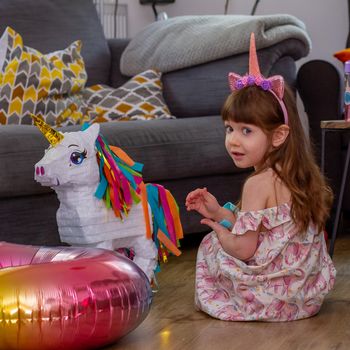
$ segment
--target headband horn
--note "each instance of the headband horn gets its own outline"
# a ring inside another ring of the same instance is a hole
[[[251,33],[250,40],[249,62],[249,75],[254,76],[256,77],[261,76],[256,50],[255,37],[254,33]]]

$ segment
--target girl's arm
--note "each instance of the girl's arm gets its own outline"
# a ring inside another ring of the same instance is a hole
[[[252,257],[256,251],[260,227],[255,231],[248,231],[242,235],[234,235],[227,229],[218,223],[209,219],[202,219],[201,223],[205,224],[212,228],[216,233],[221,244],[226,253],[242,260],[246,260]],[[269,186],[266,186],[266,182],[264,179],[264,174],[259,174],[248,179],[244,185],[242,197],[242,211],[252,211],[266,208]]]
[[[202,219],[200,223],[205,224],[213,229],[217,234],[219,240],[222,247],[226,253],[241,260],[247,260],[253,256],[256,250],[258,241],[259,230],[255,231],[248,231],[243,235],[234,235],[227,229],[218,223],[209,219]]]
[[[229,222],[233,225],[236,219],[236,217],[233,210],[226,207],[225,207],[226,205],[221,207],[220,208],[213,219],[214,221],[219,222],[225,220]]]

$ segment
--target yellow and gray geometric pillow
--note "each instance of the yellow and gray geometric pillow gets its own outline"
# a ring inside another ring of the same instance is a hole
[[[80,124],[84,122],[104,122],[120,120],[134,120],[165,119],[174,118],[165,104],[162,93],[161,73],[154,70],[148,70],[132,78],[122,86],[116,89],[101,85],[96,85],[89,88],[85,88],[87,76],[83,59],[80,53],[82,44],[78,40],[63,50],[44,55],[34,49],[24,46],[22,37],[12,29],[8,27],[0,39],[0,124],[34,124],[30,114],[35,114],[53,126],[62,126]]]
[[[168,119],[173,118],[163,98],[162,90],[161,73],[155,70],[150,69],[137,75],[131,79],[122,86],[116,89],[101,85],[96,85],[86,89],[81,92],[82,98],[87,105],[89,119],[94,122],[105,122],[118,120],[122,121],[129,120]]]
[[[29,113],[33,113],[42,118],[50,125],[55,125],[57,117],[71,106],[80,104],[78,92],[84,88],[87,78],[83,59],[80,54],[81,42],[77,40],[64,50],[59,51],[44,55],[34,49],[24,46],[22,37],[12,29],[7,27],[0,40],[0,124],[33,124]],[[78,122],[80,124],[82,116],[80,115]]]

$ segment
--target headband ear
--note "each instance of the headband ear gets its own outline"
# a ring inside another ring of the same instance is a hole
[[[235,73],[231,72],[228,74],[228,78],[229,86],[231,91],[234,91],[243,87],[244,86],[238,86],[241,81],[243,77]]]
[[[280,99],[282,99],[284,95],[284,79],[282,76],[278,75],[274,76],[273,76],[267,79],[271,84],[271,88],[275,93],[278,97]]]

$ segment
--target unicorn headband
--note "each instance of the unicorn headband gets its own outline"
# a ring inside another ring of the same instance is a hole
[[[265,78],[260,72],[257,56],[256,50],[255,39],[254,33],[251,33],[250,42],[249,65],[249,73],[243,76],[230,72],[228,76],[229,84],[231,91],[239,90],[245,87],[255,85],[261,87],[263,90],[268,91],[276,98],[280,105],[283,112],[285,124],[289,125],[288,124],[288,113],[285,105],[283,101],[284,89],[284,80],[282,76],[278,75],[273,76],[269,78]]]

